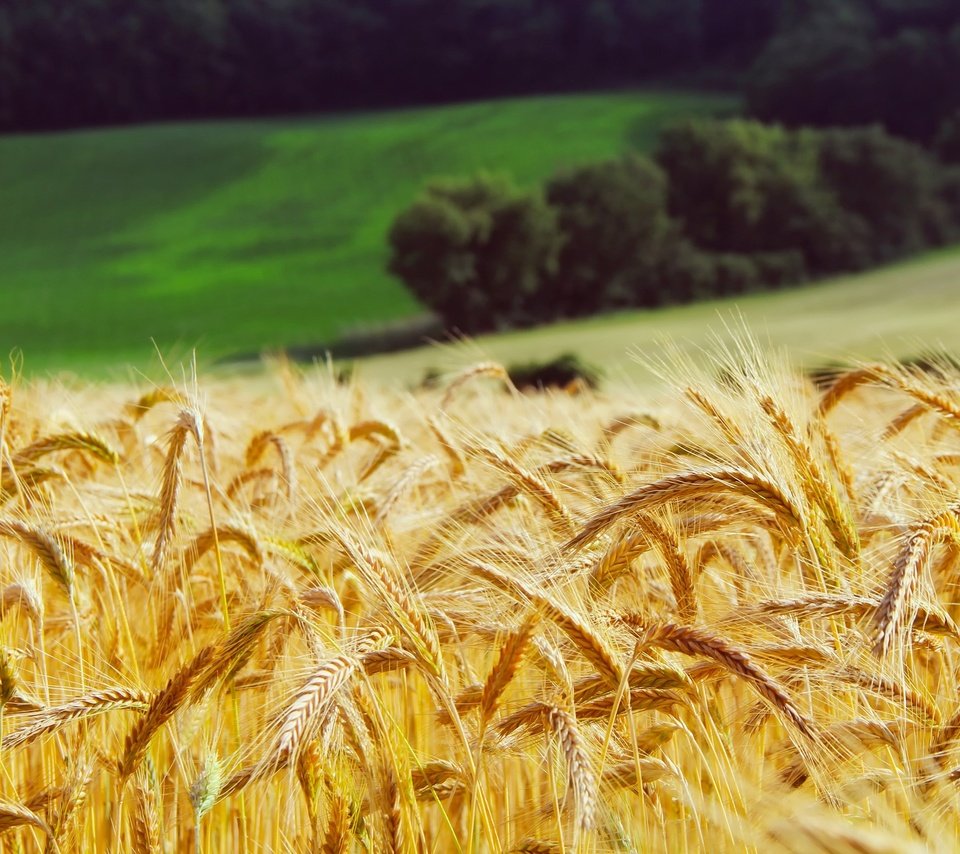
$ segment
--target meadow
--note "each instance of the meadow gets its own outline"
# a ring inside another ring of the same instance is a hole
[[[90,372],[122,362],[145,363],[152,353],[151,338],[166,352],[198,346],[207,359],[270,347],[327,343],[345,330],[418,314],[420,309],[405,289],[385,272],[387,230],[394,216],[412,201],[425,181],[437,175],[462,175],[481,170],[509,172],[522,184],[536,183],[560,168],[651,146],[660,127],[680,117],[728,111],[737,103],[730,96],[647,92],[624,92],[505,100],[442,107],[326,117],[170,124],[0,138],[0,179],[5,197],[0,213],[0,351],[22,348],[30,371],[67,366]]]
[[[0,842],[16,851],[612,852],[619,851],[909,852],[958,850],[957,570],[959,376],[948,366],[924,372],[890,363],[866,363],[821,388],[742,334],[715,347],[710,370],[656,351],[666,385],[658,395],[583,390],[519,393],[489,361],[443,378],[439,386],[407,393],[280,362],[257,384],[237,376],[156,386],[24,380],[3,386],[0,402],[3,508],[0,514]]]

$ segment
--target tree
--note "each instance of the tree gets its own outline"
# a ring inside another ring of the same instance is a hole
[[[817,181],[817,153],[814,135],[808,132],[792,133],[781,127],[740,120],[722,122],[693,120],[665,129],[654,155],[669,177],[669,207],[671,214],[682,220],[686,234],[699,246],[710,251],[745,253],[795,248],[797,220],[812,203]]]
[[[940,175],[935,160],[920,147],[888,135],[879,127],[826,131],[821,135],[819,162],[823,179],[834,195],[842,209],[859,218],[868,228],[875,263],[943,242],[952,229],[951,214],[938,195]]]
[[[760,55],[746,80],[746,97],[750,114],[761,120],[782,122],[791,125],[857,125],[876,120],[881,108],[883,94],[876,83],[876,48],[869,28],[850,23],[838,24],[825,22],[788,31],[772,39]]]
[[[956,83],[960,70],[960,5],[953,0],[828,0],[795,0],[784,5],[781,31],[765,45],[747,79],[746,90],[749,111],[754,117],[795,126],[857,126],[879,123],[888,131],[928,144],[945,114],[960,106],[960,88]]]
[[[482,175],[468,179],[437,182],[428,186],[422,196],[396,218],[389,234],[391,253],[389,267],[425,305],[438,312],[447,323],[470,333],[530,321],[537,315],[536,306],[544,278],[555,271],[561,243],[555,215],[539,193],[520,190],[504,177]]]
[[[783,11],[784,0],[702,0],[701,26],[702,50],[707,59],[730,59],[749,62],[753,60],[764,45],[777,31]]]
[[[957,77],[960,73],[960,65],[947,36],[932,30],[913,28],[903,30],[879,44],[876,53],[876,82],[883,95],[882,107],[875,118],[889,131],[907,138],[929,143],[935,134],[942,119],[950,110],[960,104],[960,95],[957,91]]]
[[[692,121],[674,127],[663,133],[656,157],[670,179],[670,213],[682,221],[687,236],[700,248],[715,253],[774,253],[801,251],[807,270],[816,274],[862,268],[945,240],[953,230],[953,217],[939,190],[938,165],[920,146],[890,136],[879,127],[818,132],[809,130],[797,131],[745,121],[717,122]]]
[[[942,121],[935,140],[935,151],[943,162],[951,164],[960,164],[960,110],[957,110]]]
[[[557,272],[550,287],[549,304],[558,315],[571,316],[593,313],[601,308],[638,304],[640,291],[651,277],[655,277],[657,267],[676,229],[666,211],[667,189],[665,173],[649,159],[632,154],[618,159],[581,167],[558,175],[547,183],[546,199],[555,210],[559,228],[564,240]]]
[[[938,197],[948,210],[953,224],[953,236],[955,240],[960,233],[960,165],[953,165],[944,169],[938,186]]]

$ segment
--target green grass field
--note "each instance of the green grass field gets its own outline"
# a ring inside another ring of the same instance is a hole
[[[656,377],[651,365],[661,356],[666,339],[688,358],[701,362],[709,358],[704,350],[714,332],[724,336],[724,327],[741,328],[741,320],[762,345],[783,348],[799,367],[814,368],[852,360],[886,357],[908,358],[932,351],[945,351],[960,355],[956,339],[960,315],[960,247],[948,248],[881,269],[794,289],[644,312],[628,312],[487,337],[461,344],[436,346],[362,360],[355,364],[361,375],[373,380],[419,381],[427,368],[450,372],[477,360],[494,359],[506,364],[546,360],[567,351],[579,354],[592,364],[603,368],[608,381],[647,385]]]
[[[96,373],[121,362],[149,362],[152,337],[164,353],[198,346],[203,360],[275,346],[320,343],[351,327],[403,317],[419,311],[411,296],[385,273],[385,234],[393,217],[431,176],[467,174],[481,169],[510,172],[522,183],[534,183],[561,167],[613,155],[631,146],[650,147],[660,126],[681,116],[733,109],[735,101],[724,96],[656,93],[622,93],[521,99],[437,108],[325,118],[178,124],[0,138],[0,352],[21,348],[28,373],[65,367]]]

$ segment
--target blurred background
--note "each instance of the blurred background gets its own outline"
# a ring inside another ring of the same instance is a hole
[[[90,377],[196,348],[203,362],[237,366],[274,351],[307,361],[328,354],[374,376],[414,378],[442,365],[449,351],[424,342],[477,338],[469,347],[530,369],[589,374],[593,367],[631,372],[630,348],[653,346],[664,333],[698,342],[719,317],[737,316],[814,367],[849,357],[888,354],[917,359],[951,344],[960,311],[960,1],[950,0],[0,0],[0,347],[32,373],[66,370]]]

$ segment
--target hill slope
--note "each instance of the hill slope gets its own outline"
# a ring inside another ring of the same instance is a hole
[[[761,343],[785,349],[797,366],[819,367],[856,358],[908,358],[932,351],[947,351],[960,356],[955,332],[960,315],[960,247],[950,247],[884,268],[780,292],[768,292],[735,299],[718,300],[652,311],[626,312],[481,338],[454,346],[428,347],[388,356],[374,357],[356,362],[362,376],[372,379],[418,381],[427,368],[448,371],[488,357],[506,364],[545,360],[565,352],[578,353],[589,362],[604,369],[608,379],[645,383],[651,379],[650,362],[662,351],[663,341],[668,339],[695,362],[705,358],[701,349],[712,333],[723,332],[725,324],[738,328],[742,320]]]
[[[160,347],[200,345],[202,356],[327,340],[346,327],[401,317],[419,310],[411,297],[384,272],[384,236],[391,220],[429,176],[503,170],[531,183],[564,166],[615,154],[632,145],[650,146],[660,126],[680,116],[732,108],[733,100],[723,96],[653,93],[619,93],[520,99],[395,112],[310,119],[176,124],[0,139],[0,352],[22,347],[29,371],[68,365],[86,369],[118,360],[144,361],[155,337]]]

